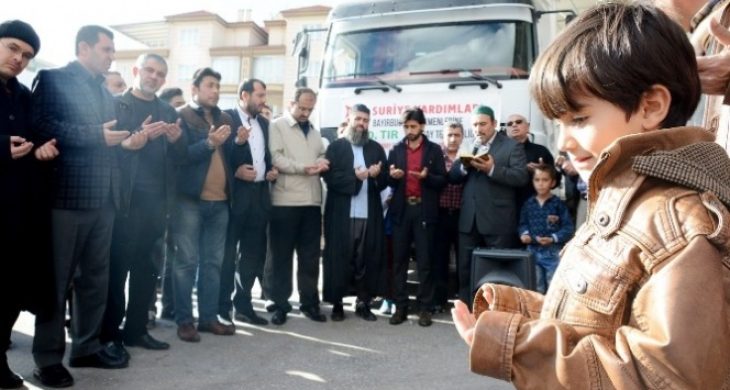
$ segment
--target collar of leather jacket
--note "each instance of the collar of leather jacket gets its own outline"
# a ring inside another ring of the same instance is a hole
[[[711,193],[727,207],[730,207],[730,161],[725,150],[714,142],[714,135],[706,130],[696,127],[678,127],[627,136],[618,139],[603,151],[589,181],[588,191],[589,213],[595,215],[594,219],[602,236],[606,236],[617,230],[628,205],[646,178],[651,177],[692,189],[702,193]],[[622,191],[601,191],[607,184]]]

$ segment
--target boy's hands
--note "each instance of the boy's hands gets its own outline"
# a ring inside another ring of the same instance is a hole
[[[459,300],[455,300],[455,306],[451,311],[453,320],[458,333],[470,348],[473,343],[476,319],[465,304]]]
[[[530,236],[526,234],[520,236],[520,241],[524,244],[528,244],[532,243],[532,240]]]

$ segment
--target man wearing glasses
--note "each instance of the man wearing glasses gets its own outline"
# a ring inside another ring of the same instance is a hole
[[[322,193],[320,174],[329,170],[329,161],[325,159],[325,149],[320,132],[310,123],[309,118],[316,103],[316,94],[312,89],[300,88],[296,92],[289,111],[270,124],[270,149],[273,166],[278,169],[279,175],[271,190],[272,209],[270,216],[270,244],[271,256],[265,265],[264,286],[267,298],[275,303],[266,308],[274,313],[270,321],[277,326],[286,323],[287,314],[292,308],[288,301],[292,291],[292,269],[293,253],[296,248],[298,263],[298,284],[301,312],[313,321],[326,322],[326,317],[320,312],[318,287],[321,232],[321,215]]]
[[[472,252],[476,247],[499,248],[510,248],[516,244],[517,212],[516,194],[518,189],[528,184],[527,164],[523,145],[500,132],[496,131],[497,122],[493,110],[487,106],[479,106],[472,112],[472,123],[475,136],[474,144],[468,147],[474,156],[487,156],[473,158],[467,167],[461,160],[454,163],[449,173],[451,183],[464,183],[461,211],[459,221],[459,259],[458,264],[459,286],[459,298],[469,304],[473,295],[470,289],[471,263]]]
[[[554,160],[553,156],[545,146],[531,142],[529,136],[530,128],[530,124],[523,115],[513,114],[508,117],[506,125],[507,135],[511,138],[523,145],[527,161],[527,167],[530,177],[530,179],[527,184],[518,190],[517,201],[518,211],[527,199],[535,193],[531,180],[535,167],[542,163],[552,166],[554,165]],[[556,188],[560,183],[560,176],[558,176],[555,184]],[[517,215],[519,216],[519,210]]]

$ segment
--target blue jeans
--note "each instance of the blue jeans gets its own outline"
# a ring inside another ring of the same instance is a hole
[[[179,198],[172,228],[175,241],[178,247],[178,252],[173,264],[173,283],[175,318],[178,325],[193,323],[192,302],[192,288],[198,274],[198,300],[199,322],[206,323],[217,320],[220,280],[229,214],[229,209],[227,201],[206,201],[187,198]]]
[[[535,262],[535,267],[537,287],[537,291],[544,294],[547,290],[559,263],[559,248],[555,248],[554,245],[546,248],[544,247],[534,250],[530,247],[530,252],[532,252]]]

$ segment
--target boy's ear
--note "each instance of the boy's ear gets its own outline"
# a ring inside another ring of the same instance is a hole
[[[666,86],[659,84],[654,84],[643,93],[639,107],[639,114],[642,120],[642,127],[646,130],[652,130],[659,129],[667,115],[671,104],[671,94]]]

